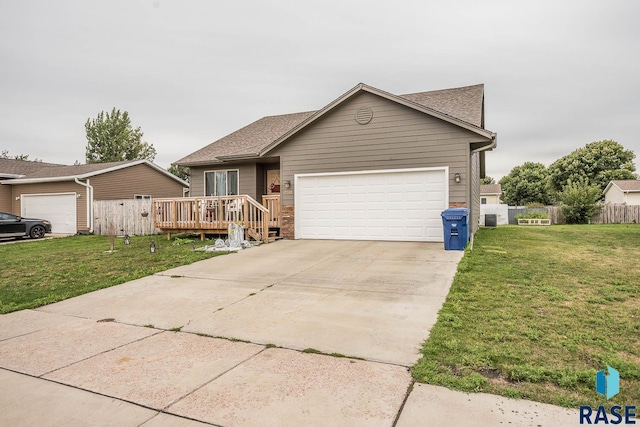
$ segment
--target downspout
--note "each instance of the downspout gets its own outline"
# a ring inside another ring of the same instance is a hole
[[[76,176],[74,179],[77,184],[85,187],[87,192],[86,196],[87,200],[87,213],[89,224],[89,233],[93,233],[94,226],[93,205],[93,188],[90,184],[90,180],[88,178],[85,183],[81,182]]]
[[[497,145],[497,134],[493,133],[492,132],[491,138],[491,142],[489,145],[473,150],[471,150],[471,154],[478,153],[484,151],[490,150],[496,147]],[[469,245],[470,245],[470,250],[473,250],[473,242],[475,233],[474,232],[471,236],[471,237]]]

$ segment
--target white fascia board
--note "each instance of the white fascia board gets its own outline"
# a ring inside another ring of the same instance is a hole
[[[63,176],[61,177],[34,178],[14,179],[10,180],[7,182],[1,182],[4,184],[9,184],[7,185],[16,184],[26,184],[43,183],[54,182],[73,181],[78,176]]]
[[[0,173],[0,178],[4,178],[11,179],[21,178],[25,176],[25,175],[18,174]],[[0,183],[2,183],[1,181]]]

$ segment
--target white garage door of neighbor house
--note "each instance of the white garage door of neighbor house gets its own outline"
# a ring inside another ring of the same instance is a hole
[[[22,195],[21,202],[21,215],[26,218],[46,219],[52,223],[52,233],[68,233],[75,234],[77,230],[76,221],[76,193],[64,193],[62,194],[52,194]]]
[[[441,212],[448,207],[448,191],[447,170],[443,168],[431,169],[432,168],[348,173],[304,174],[295,176],[295,216],[296,238],[354,240],[417,241],[442,242],[443,236]]]

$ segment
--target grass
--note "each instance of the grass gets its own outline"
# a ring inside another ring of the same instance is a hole
[[[640,405],[640,224],[535,227],[501,227],[481,230],[476,234],[473,251],[467,251],[459,265],[450,293],[422,350],[423,356],[411,371],[416,380],[469,392],[487,392],[515,398],[523,398],[575,408],[580,405]],[[604,369],[608,364],[619,371],[621,378],[620,393],[608,401],[594,391],[596,371]]]
[[[112,253],[105,252],[110,249],[108,236],[74,236],[40,241],[22,242],[0,246],[0,260],[2,260],[0,271],[0,314],[28,308],[34,308],[159,272],[172,268],[219,255],[219,253],[202,251],[193,251],[188,245],[174,246],[163,237],[153,236],[131,237],[131,245],[124,245],[122,239],[116,239],[116,251]],[[156,242],[157,253],[151,254],[148,247],[152,240]]]

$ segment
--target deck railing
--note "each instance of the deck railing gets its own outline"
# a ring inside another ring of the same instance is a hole
[[[171,232],[187,231],[204,233],[208,230],[214,230],[218,232],[224,232],[231,223],[243,225],[247,234],[257,240],[268,242],[269,227],[279,226],[280,222],[279,215],[280,202],[279,197],[267,199],[267,203],[271,208],[265,207],[248,195],[235,195],[233,196],[217,196],[186,198],[153,199],[153,213],[154,227]],[[275,213],[277,208],[277,218]]]
[[[262,205],[266,207],[269,212],[268,219],[269,227],[281,227],[281,213],[280,194],[275,194],[277,195],[271,194],[273,195],[262,195]]]

